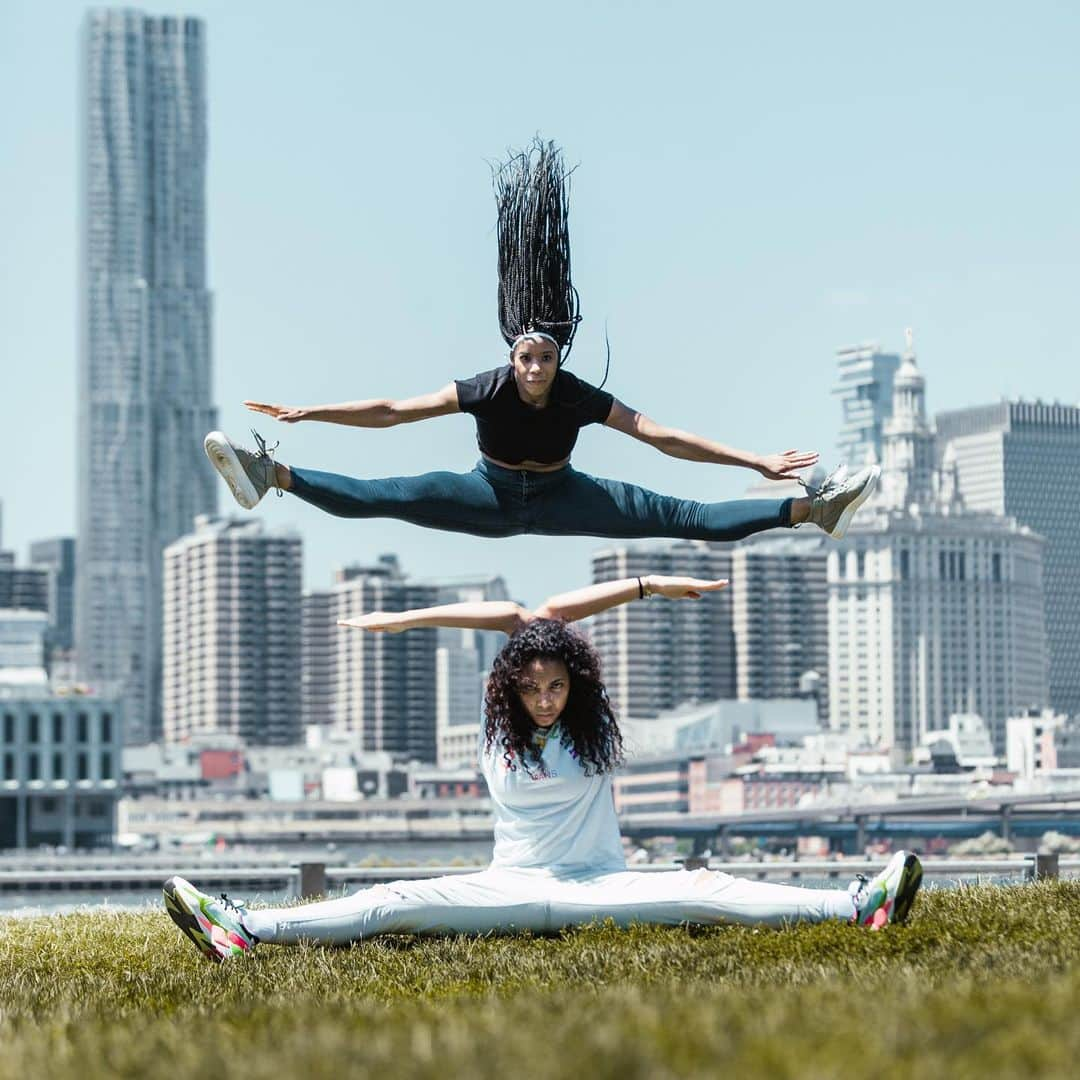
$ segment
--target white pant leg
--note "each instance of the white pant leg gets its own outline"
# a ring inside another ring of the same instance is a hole
[[[845,890],[817,890],[744,879],[705,869],[653,873],[628,871],[569,879],[563,878],[551,883],[551,918],[553,927],[576,925],[610,917],[623,926],[631,923],[676,924],[687,922],[702,924],[727,923],[779,926],[798,921],[818,922],[833,919],[850,920],[854,912],[852,896]]]
[[[550,929],[550,918],[547,891],[551,876],[544,870],[490,869],[476,873],[409,881],[398,881],[365,889],[337,899],[289,908],[253,910],[244,916],[245,926],[261,941],[292,945],[303,939],[339,945],[381,933],[416,933],[420,934],[506,932]]]
[[[381,933],[415,933],[419,934],[548,931],[612,917],[619,926],[636,922],[671,925],[687,922],[703,924],[726,923],[779,926],[796,921],[850,920],[854,911],[851,895],[844,890],[815,890],[742,879],[710,870],[651,873],[630,871],[554,877],[548,871],[501,868],[470,874],[378,885],[335,900],[290,908],[255,910],[245,915],[245,926],[262,941],[291,945],[302,939],[339,945]]]

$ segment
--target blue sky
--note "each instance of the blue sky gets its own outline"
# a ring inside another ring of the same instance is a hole
[[[575,163],[571,217],[576,278],[584,316],[571,363],[584,378],[600,376],[605,321],[615,350],[609,389],[664,422],[758,451],[813,446],[832,464],[838,408],[830,392],[835,347],[867,339],[898,349],[912,325],[932,411],[1016,395],[1077,402],[1080,335],[1075,315],[1080,245],[1080,78],[1076,70],[1080,8],[1066,3],[759,4],[595,2],[516,4],[218,2],[141,6],[146,11],[204,16],[209,34],[209,278],[215,296],[214,373],[224,430],[245,434],[244,396],[300,404],[420,393],[503,360],[495,308],[494,214],[487,162],[539,132],[560,142]],[[78,30],[85,4],[63,0],[6,0],[0,7],[0,307],[4,544],[23,553],[30,539],[74,531]],[[409,571],[425,576],[498,570],[527,602],[587,580],[589,555],[601,542],[586,538],[485,541],[388,522],[340,522],[288,498],[258,511],[303,532],[309,585],[327,582],[333,566],[396,550]],[[286,461],[366,476],[471,466],[476,449],[470,420],[456,416],[389,431],[264,424]],[[708,500],[737,496],[755,475],[666,458],[606,429],[584,431],[574,458],[578,468]]]

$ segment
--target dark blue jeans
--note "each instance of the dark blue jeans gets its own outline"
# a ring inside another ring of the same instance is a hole
[[[482,460],[469,473],[433,472],[414,476],[367,480],[291,467],[292,493],[309,503],[339,517],[398,519],[425,527],[488,537],[502,537],[525,534],[594,536],[627,539],[663,537],[731,541],[768,529],[790,526],[791,500],[739,500],[717,503],[705,503],[661,495],[632,484],[593,477],[567,466],[554,472],[541,473],[503,468]]]

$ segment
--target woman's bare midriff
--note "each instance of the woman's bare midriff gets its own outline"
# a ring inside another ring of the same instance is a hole
[[[555,471],[565,467],[570,461],[569,456],[558,463],[543,463],[531,461],[526,461],[514,464],[506,463],[494,458],[487,454],[482,452],[482,457],[492,464],[505,469],[519,471],[528,471],[544,473]]]

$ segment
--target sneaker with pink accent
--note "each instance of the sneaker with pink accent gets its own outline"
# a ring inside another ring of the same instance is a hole
[[[901,850],[896,853],[882,872],[869,881],[861,874],[851,886],[855,911],[852,921],[873,930],[879,930],[890,923],[903,924],[907,919],[922,880],[923,872],[920,861],[914,853]]]
[[[223,892],[218,900],[201,892],[182,877],[172,877],[164,884],[163,892],[167,913],[206,958],[216,962],[252,951],[258,940],[243,924],[244,903],[231,901]]]

